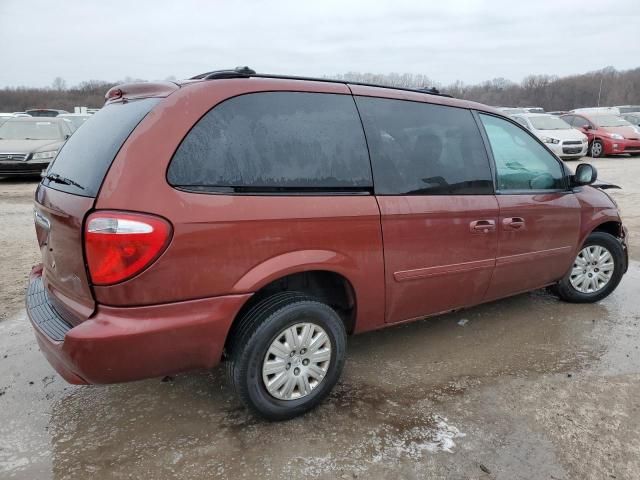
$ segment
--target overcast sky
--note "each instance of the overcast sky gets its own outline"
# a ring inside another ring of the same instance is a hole
[[[185,78],[204,71],[246,64],[260,72],[312,75],[343,73],[351,71],[382,73],[421,73],[444,85],[456,80],[472,83],[499,77],[519,81],[531,72],[564,75],[594,70],[610,65],[618,69],[640,67],[640,0],[595,1],[591,0],[521,0],[461,1],[454,0],[332,1],[286,1],[110,0],[0,0],[0,86],[47,86],[59,75],[71,86],[88,79],[116,80],[128,77],[148,79]]]

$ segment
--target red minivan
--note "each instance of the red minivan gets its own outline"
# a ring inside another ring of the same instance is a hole
[[[108,91],[106,105],[69,139],[46,172],[36,192],[34,216],[43,263],[31,271],[26,308],[44,356],[65,379],[74,384],[122,382],[226,364],[230,382],[249,408],[268,419],[287,419],[318,405],[336,383],[344,365],[347,336],[550,286],[567,302],[595,302],[613,292],[627,268],[626,234],[615,203],[602,191],[591,186],[597,176],[594,167],[581,163],[573,174],[535,136],[492,108],[438,94],[336,81],[256,74],[247,68],[204,74],[183,83],[138,83],[121,85]]]

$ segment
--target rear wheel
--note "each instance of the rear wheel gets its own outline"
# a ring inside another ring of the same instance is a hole
[[[601,158],[604,154],[604,145],[601,140],[596,139],[592,143],[590,149],[590,155],[595,158]]]
[[[624,272],[624,251],[619,241],[613,236],[604,232],[593,232],[589,236],[575,259],[571,269],[556,286],[555,290],[561,299],[574,303],[590,303],[598,301],[609,295],[618,285]]]
[[[329,393],[339,378],[344,364],[346,349],[346,333],[343,321],[332,308],[312,297],[296,292],[282,292],[262,300],[243,315],[234,331],[229,347],[227,368],[228,378],[241,399],[252,411],[269,420],[285,420],[302,414],[318,405]]]

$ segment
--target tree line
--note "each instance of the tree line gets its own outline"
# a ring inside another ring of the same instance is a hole
[[[497,106],[539,106],[548,111],[565,110],[582,107],[640,104],[640,68],[620,71],[611,66],[600,70],[577,75],[561,77],[553,75],[529,75],[519,83],[502,78],[498,78],[473,85],[458,81],[448,85],[443,85],[425,74],[397,73],[382,74],[352,72],[326,77],[342,80],[408,88],[425,88],[436,87],[442,92],[460,98]],[[68,88],[64,79],[57,77],[49,88],[7,87],[0,89],[0,112],[23,111],[30,108],[55,108],[73,111],[74,106],[86,106],[90,108],[97,108],[103,105],[105,92],[114,85],[123,82],[112,82],[92,80]],[[135,80],[127,77],[124,81]]]
[[[339,79],[407,88],[423,88],[436,87],[442,92],[459,98],[496,106],[539,106],[548,111],[565,110],[584,107],[640,104],[640,68],[623,71],[610,67],[582,74],[560,77],[553,75],[528,75],[519,84],[501,77],[470,86],[460,81],[445,86],[423,74],[376,74],[354,72],[336,76]]]

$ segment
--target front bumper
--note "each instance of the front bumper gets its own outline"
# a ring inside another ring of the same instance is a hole
[[[562,141],[557,144],[547,144],[548,147],[559,157],[563,159],[578,158],[586,156],[588,148],[588,143],[570,144],[566,144]]]
[[[640,140],[623,139],[621,140],[617,139],[605,138],[604,141],[604,153],[607,154],[613,155],[629,153],[632,154],[640,154]]]
[[[121,308],[98,305],[91,318],[74,327],[63,320],[49,303],[42,277],[42,267],[35,267],[30,276],[26,302],[28,316],[33,326],[40,349],[54,369],[67,381],[74,384],[101,384],[121,382],[161,376],[196,369],[212,368],[220,362],[227,334],[235,315],[251,294],[233,295],[150,306]]]
[[[35,176],[40,175],[41,172],[47,168],[50,162],[40,162],[18,161],[2,160],[0,163],[0,176]]]

